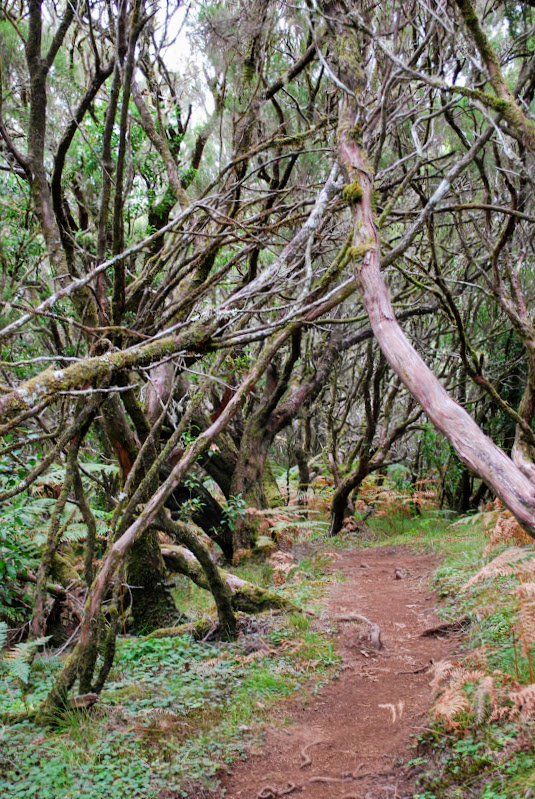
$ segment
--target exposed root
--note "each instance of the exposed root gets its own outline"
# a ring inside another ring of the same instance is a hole
[[[422,673],[428,671],[433,665],[433,659],[429,663],[416,669],[407,671],[402,671],[396,673],[399,675],[410,675]]]
[[[278,789],[271,786],[264,787],[257,795],[256,799],[277,799],[280,797],[288,795],[296,791],[301,791],[303,786],[299,786],[294,783],[288,783],[287,787]]]
[[[304,761],[300,764],[300,768],[306,768],[312,764],[312,760],[308,754],[308,750],[317,745],[329,742],[321,738],[320,740],[315,741],[308,744],[301,750],[300,754]]]
[[[421,633],[420,637],[425,637],[438,636],[442,635],[446,636],[453,633],[465,631],[471,624],[472,620],[470,616],[465,616],[453,622],[445,623],[439,625],[425,630]]]
[[[93,706],[97,702],[99,698],[97,693],[90,692],[82,695],[79,695],[71,699],[69,705],[70,709],[87,709]]]
[[[379,626],[364,616],[359,614],[354,614],[350,616],[335,617],[334,621],[343,622],[351,622],[367,624],[369,627],[369,640],[372,647],[378,651],[383,649],[383,645],[381,639],[381,631]]]

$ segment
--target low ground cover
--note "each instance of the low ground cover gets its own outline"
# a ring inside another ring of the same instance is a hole
[[[139,638],[121,636],[112,673],[98,705],[90,712],[71,712],[58,716],[55,727],[44,729],[29,719],[0,727],[0,794],[7,799],[18,797],[53,799],[89,796],[93,799],[121,799],[126,795],[140,798],[201,796],[217,790],[217,773],[244,754],[246,745],[259,739],[265,719],[272,716],[280,701],[298,690],[309,693],[337,667],[330,627],[313,613],[331,578],[325,572],[327,557],[314,553],[294,564],[287,582],[277,590],[291,598],[297,609],[286,613],[267,613],[254,617],[241,615],[238,643],[196,642],[185,636],[177,638]],[[0,695],[0,713],[7,714],[33,709],[46,695],[55,672],[61,667],[61,660],[44,655],[35,662],[30,686],[22,693],[20,682],[4,675],[4,690]],[[187,604],[189,617],[215,616],[209,594],[179,578],[176,589],[177,602]],[[272,584],[272,570],[258,559],[234,570],[260,584]]]

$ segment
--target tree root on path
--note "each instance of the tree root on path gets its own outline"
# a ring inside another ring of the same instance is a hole
[[[317,745],[324,744],[328,744],[329,741],[322,739],[318,740],[310,743],[301,749],[300,754],[303,760],[304,761],[300,764],[300,768],[306,768],[312,764],[312,760],[308,754],[308,750],[313,747]]]
[[[350,616],[335,617],[333,621],[342,622],[353,622],[366,624],[370,627],[369,637],[370,643],[373,648],[377,650],[383,650],[383,645],[381,639],[381,631],[379,625],[371,621],[365,616],[359,614],[355,614]]]
[[[465,631],[471,624],[472,620],[470,616],[465,616],[453,622],[443,623],[434,627],[424,630],[420,635],[420,637],[443,636],[447,636],[447,635]]]
[[[278,789],[271,786],[267,786],[257,793],[256,799],[277,799],[280,797],[288,795],[296,791],[302,791],[302,787],[293,783],[288,783],[287,787]]]

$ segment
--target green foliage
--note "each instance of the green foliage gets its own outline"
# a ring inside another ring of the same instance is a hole
[[[35,652],[49,640],[50,636],[45,636],[26,642],[20,643],[4,652],[0,660],[0,675],[8,676],[17,680],[24,684],[28,683],[30,674],[31,662],[34,656]],[[4,622],[0,622],[0,653],[7,641],[8,631],[8,625]]]
[[[158,797],[163,788],[185,797],[190,783],[217,788],[217,773],[234,760],[245,756],[245,744],[258,740],[264,721],[271,720],[280,702],[310,681],[312,664],[315,681],[325,681],[340,663],[327,632],[312,617],[293,612],[289,616],[265,614],[253,619],[243,617],[244,643],[198,643],[185,637],[149,639],[120,637],[114,665],[100,702],[91,713],[67,711],[58,717],[56,727],[45,732],[29,721],[0,729],[0,795],[6,799],[44,797],[51,799],[89,796],[93,799],[123,799],[124,795],[146,799]],[[60,663],[39,656],[32,667],[35,675],[26,697],[10,676],[9,690],[0,695],[0,713],[33,710],[44,697]],[[299,564],[303,572],[302,588],[293,583],[285,588],[294,603],[318,598],[333,578],[324,575],[325,559],[315,555]],[[209,593],[180,581],[177,593],[187,598],[188,613],[215,613]],[[263,563],[249,562],[235,569],[239,576],[263,584],[269,583],[270,572]]]
[[[422,425],[422,435],[421,439],[422,447],[423,472],[429,476],[434,472],[439,474],[442,479],[443,491],[449,499],[453,498],[461,476],[463,467],[457,456],[453,447],[431,424]]]
[[[246,501],[240,492],[239,494],[230,496],[223,506],[223,512],[228,525],[229,529],[234,530],[236,526],[236,522],[244,516],[246,507]]]

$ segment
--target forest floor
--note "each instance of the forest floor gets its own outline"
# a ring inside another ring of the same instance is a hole
[[[519,594],[534,585],[535,549],[511,537],[508,513],[498,508],[457,519],[433,507],[413,517],[404,505],[370,519],[368,528],[326,540],[319,523],[313,521],[301,534],[289,535],[292,519],[281,513],[274,529],[281,548],[267,559],[264,552],[232,568],[239,576],[277,592],[291,603],[289,610],[239,616],[240,634],[236,641],[194,641],[189,637],[119,636],[113,669],[98,704],[89,712],[60,713],[53,727],[44,728],[25,716],[42,703],[65,657],[46,650],[36,659],[26,688],[5,673],[0,684],[0,796],[4,799],[202,799],[402,799],[528,799],[535,796],[535,603]],[[175,600],[191,620],[216,617],[210,594],[178,576],[174,589]],[[446,636],[444,630],[423,636],[435,627],[462,623],[465,633]],[[380,628],[382,649],[374,646]],[[439,690],[431,697],[431,679]]]
[[[274,725],[269,728],[262,746],[249,752],[249,757],[222,780],[226,799],[274,799],[281,796],[301,796],[311,799],[400,799],[413,796],[415,769],[407,764],[414,756],[413,739],[426,724],[431,698],[429,670],[432,664],[451,655],[460,644],[455,637],[422,636],[423,632],[440,624],[435,608],[437,598],[429,589],[430,579],[439,562],[436,554],[419,554],[401,546],[332,552],[332,568],[342,574],[342,579],[333,584],[326,601],[327,614],[339,630],[336,652],[341,658],[339,676],[324,686],[308,704],[294,699],[287,711],[287,724],[282,728]],[[351,620],[359,614],[380,628],[382,649],[372,646],[373,628],[359,620]]]

